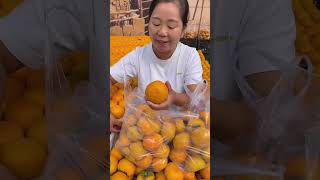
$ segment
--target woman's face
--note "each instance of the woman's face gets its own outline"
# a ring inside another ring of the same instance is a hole
[[[174,3],[159,3],[155,8],[150,18],[149,25],[149,35],[151,38],[153,45],[153,49],[156,55],[161,59],[168,59],[173,53],[175,49],[178,42],[179,42],[183,32],[183,24],[181,19],[178,5]]]

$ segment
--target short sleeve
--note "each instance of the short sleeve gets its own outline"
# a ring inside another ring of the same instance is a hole
[[[110,76],[120,83],[124,83],[125,82],[127,77],[136,77],[138,74],[138,66],[139,48],[136,48],[136,49],[132,51],[128,54],[122,58],[110,68]]]
[[[83,24],[85,20],[84,15],[79,12],[83,10],[84,5],[82,1],[77,2],[73,0],[68,1],[60,0],[29,0],[22,3],[7,16],[0,19],[0,40],[4,43],[11,53],[15,55],[22,63],[29,67],[36,68],[43,66],[44,62],[45,43],[47,38],[47,30],[49,27],[54,45],[54,53],[58,56],[70,50],[80,49],[84,49],[88,48],[88,35],[84,29],[85,25]]]
[[[269,1],[261,0],[250,0],[244,19],[242,22],[242,28],[239,41],[237,48],[239,61],[239,67],[242,74],[246,76],[255,73],[269,71],[278,69],[278,65],[291,61],[292,61],[295,56],[295,21],[291,6],[291,0],[273,0]]]
[[[200,83],[203,81],[202,76],[203,71],[202,68],[200,57],[196,49],[192,48],[190,55],[187,59],[188,59],[186,66],[186,70],[184,75],[185,85],[196,84]]]

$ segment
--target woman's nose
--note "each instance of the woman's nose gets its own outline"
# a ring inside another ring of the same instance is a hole
[[[166,27],[164,26],[160,26],[160,28],[158,32],[158,35],[161,36],[167,36],[168,31]]]

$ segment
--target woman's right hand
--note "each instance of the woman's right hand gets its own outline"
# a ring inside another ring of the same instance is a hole
[[[118,120],[110,113],[110,131],[114,133],[119,133],[121,129],[122,122]]]

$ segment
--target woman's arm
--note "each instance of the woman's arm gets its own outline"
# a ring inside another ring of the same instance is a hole
[[[184,107],[189,104],[190,100],[189,96],[185,93],[178,93],[174,92],[173,99],[173,103],[171,103],[181,107]]]
[[[6,80],[8,75],[14,72],[20,68],[24,66],[23,65],[15,56],[14,57],[11,53],[1,41],[0,42],[0,89],[0,104],[2,104],[4,99],[6,86]]]
[[[24,66],[7,48],[0,40],[0,62],[5,74],[7,75],[14,72],[20,68]]]

